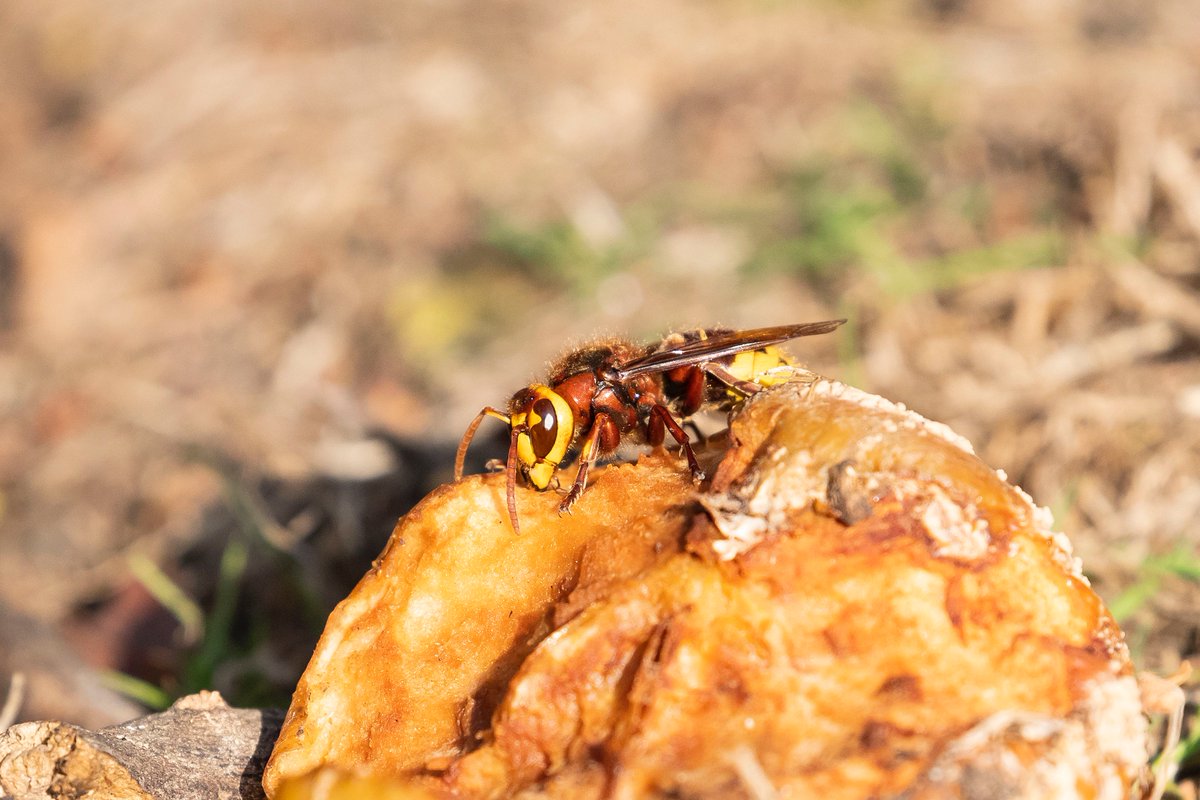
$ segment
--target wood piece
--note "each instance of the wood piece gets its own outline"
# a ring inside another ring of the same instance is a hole
[[[21,800],[70,800],[74,798],[137,800],[257,800],[262,797],[261,772],[282,720],[282,712],[230,708],[214,691],[182,698],[166,711],[93,732],[63,722],[23,722],[0,734],[0,793]]]

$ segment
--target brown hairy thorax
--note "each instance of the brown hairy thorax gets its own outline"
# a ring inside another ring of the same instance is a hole
[[[606,365],[626,362],[646,354],[651,348],[634,344],[626,340],[613,338],[594,343],[566,354],[551,367],[548,373],[548,384],[570,403],[575,414],[577,427],[584,428],[592,421],[593,406],[597,406],[628,421],[628,429],[637,423],[637,417],[630,418],[630,412],[650,404],[667,402],[662,395],[661,382],[650,375],[639,377],[627,390],[615,376],[606,374]],[[599,380],[603,380],[612,388],[598,396]]]

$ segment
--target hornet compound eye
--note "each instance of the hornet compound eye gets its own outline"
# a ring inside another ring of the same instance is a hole
[[[546,458],[552,450],[557,439],[558,427],[558,422],[554,405],[549,399],[540,398],[533,405],[528,420],[530,439],[535,456],[539,459]]]

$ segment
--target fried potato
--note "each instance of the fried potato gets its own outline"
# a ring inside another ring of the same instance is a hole
[[[1147,756],[1137,687],[1120,631],[1083,576],[1065,538],[1051,531],[1048,514],[973,455],[968,444],[945,428],[873,396],[827,381],[798,380],[760,392],[733,417],[729,440],[710,485],[698,491],[674,457],[663,454],[599,471],[572,516],[558,517],[554,495],[519,491],[522,534],[507,526],[500,476],[476,477],[436,491],[401,522],[379,562],[335,612],[300,684],[263,783],[270,794],[320,768],[395,778],[430,794],[470,798],[805,797],[1123,797]]]

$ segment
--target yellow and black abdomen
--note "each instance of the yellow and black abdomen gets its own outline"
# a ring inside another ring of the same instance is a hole
[[[721,356],[693,365],[678,367],[663,373],[664,394],[669,398],[677,413],[685,417],[690,416],[705,407],[715,410],[727,409],[751,393],[737,388],[736,383],[769,386],[787,380],[790,375],[787,369],[795,364],[784,352],[773,344],[726,356]],[[682,343],[706,340],[729,332],[721,329],[709,329],[678,333],[663,342],[663,347],[677,347]],[[704,363],[719,367],[722,377],[712,374],[713,370],[705,371]]]
[[[758,384],[765,387],[786,381],[788,377],[787,371],[778,368],[793,366],[793,362],[776,346],[765,347],[736,354],[726,368],[735,377],[740,380]],[[731,387],[727,387],[733,398],[742,398],[742,394]]]

